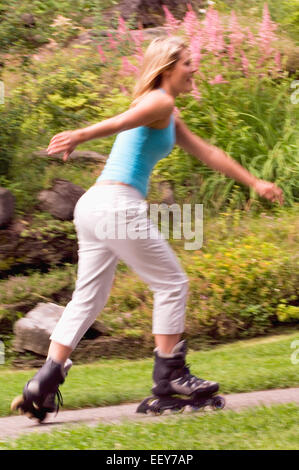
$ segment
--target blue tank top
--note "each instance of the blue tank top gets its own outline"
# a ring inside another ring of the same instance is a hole
[[[170,123],[166,128],[161,129],[157,129],[146,126],[141,126],[121,132],[117,136],[103,170],[97,181],[106,180],[111,180],[125,183],[131,185],[140,191],[145,198],[148,191],[149,178],[152,170],[156,163],[170,153],[175,143],[175,127],[174,116],[172,113]],[[165,90],[160,89],[163,93]]]

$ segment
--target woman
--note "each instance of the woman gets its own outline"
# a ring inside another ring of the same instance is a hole
[[[274,184],[257,179],[219,149],[205,142],[189,130],[182,120],[173,115],[175,99],[179,94],[191,92],[192,86],[192,77],[196,70],[193,65],[186,44],[178,37],[156,38],[148,47],[134,93],[134,100],[129,110],[121,114],[86,128],[63,132],[53,137],[48,148],[48,155],[62,152],[65,161],[77,145],[92,139],[118,134],[104,169],[94,186],[85,193],[76,205],[74,217],[79,243],[78,277],[74,293],[52,335],[47,361],[33,379],[26,384],[22,399],[12,404],[13,409],[21,408],[42,420],[47,411],[55,410],[55,395],[64,379],[71,362],[68,358],[106,303],[108,298],[118,260],[123,259],[154,291],[153,331],[155,338],[155,356],[153,393],[157,396],[167,396],[175,394],[212,394],[218,390],[218,384],[192,376],[185,363],[186,342],[180,340],[184,329],[185,308],[188,290],[188,280],[175,255],[168,244],[145,214],[145,201],[150,173],[156,162],[170,153],[175,143],[212,168],[256,190],[258,194],[272,201],[283,201],[282,191]],[[125,220],[118,218],[117,228],[126,229],[130,222],[138,220],[143,223],[143,233],[151,231],[151,237],[117,237],[109,231],[103,237],[103,229],[122,212],[128,216]]]

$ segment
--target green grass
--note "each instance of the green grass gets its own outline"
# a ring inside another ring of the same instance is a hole
[[[296,351],[291,348],[292,341],[299,339],[299,330],[294,333],[238,342],[208,350],[192,352],[188,353],[187,360],[191,365],[191,372],[200,377],[218,381],[221,385],[221,392],[225,394],[258,390],[299,386],[298,371],[299,365],[292,364],[290,356]],[[112,360],[100,360],[94,363],[86,365],[74,365],[61,389],[64,400],[64,409],[74,409],[78,408],[111,405],[128,402],[137,402],[149,395],[152,384],[151,376],[153,363],[152,359],[136,360],[110,359]],[[0,392],[0,416],[10,415],[10,402],[16,395],[21,394],[25,382],[31,378],[35,370],[20,371],[1,365],[0,370],[1,387]]]
[[[64,449],[73,450],[85,449],[92,450],[178,450],[259,450],[298,449],[298,429],[299,407],[292,404],[278,405],[269,408],[263,407],[250,409],[240,413],[229,411],[223,411],[211,414],[199,413],[190,416],[182,415],[168,416],[162,419],[157,418],[158,422],[125,422],[120,425],[114,425],[100,424],[94,428],[83,426],[42,434],[36,433],[21,437],[16,440],[0,444],[0,449],[7,450],[21,449],[26,450],[60,450]]]

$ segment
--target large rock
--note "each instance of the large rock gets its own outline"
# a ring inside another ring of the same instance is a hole
[[[165,14],[162,5],[165,5],[177,19],[182,20],[187,10],[187,5],[190,4],[194,7],[198,7],[198,1],[190,0],[123,0],[116,5],[105,11],[104,17],[109,14],[111,18],[119,14],[126,21],[130,19],[131,22],[135,22],[136,28],[140,23],[145,28],[160,26],[165,23]]]
[[[14,275],[26,271],[30,268],[44,271],[55,266],[67,263],[75,264],[78,260],[77,251],[78,247],[75,229],[71,232],[66,233],[63,227],[60,227],[58,223],[54,231],[47,229],[47,222],[40,228],[35,227],[31,228],[31,221],[30,216],[19,219],[14,219],[12,223],[6,228],[0,229],[0,278],[9,274]]]
[[[161,202],[170,205],[175,204],[174,192],[172,188],[171,183],[167,181],[163,181],[158,184],[158,188],[161,194]]]
[[[68,158],[69,162],[71,160],[93,161],[96,163],[100,162],[101,163],[105,163],[107,159],[106,155],[99,154],[98,152],[86,150],[84,151],[78,150],[72,152]],[[49,155],[46,150],[42,150],[34,152],[34,156],[36,157],[40,157],[50,159],[57,161],[62,161],[62,153],[58,154]]]
[[[72,220],[75,206],[79,198],[85,193],[84,189],[68,181],[60,179],[54,180],[54,187],[50,190],[44,190],[39,193],[38,198],[40,202],[40,209],[48,212],[55,217],[61,220]]]
[[[6,226],[12,219],[14,214],[15,199],[13,195],[12,195],[10,191],[4,188],[0,188],[0,227]]]
[[[43,356],[47,356],[50,341],[50,337],[55,327],[63,312],[65,307],[60,306],[53,303],[40,303],[24,317],[16,321],[14,325],[14,331],[15,337],[13,346],[16,351],[21,352],[30,351]],[[100,322],[96,321],[85,335],[86,338],[95,338],[108,332]]]

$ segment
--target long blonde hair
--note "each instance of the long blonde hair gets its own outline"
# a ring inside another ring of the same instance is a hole
[[[175,36],[159,37],[154,39],[149,45],[145,52],[143,62],[140,71],[140,75],[133,92],[133,100],[130,106],[131,107],[135,106],[142,98],[146,94],[152,90],[158,88],[161,82],[163,72],[168,69],[171,69],[180,58],[180,54],[184,49],[188,47],[182,38]]]

